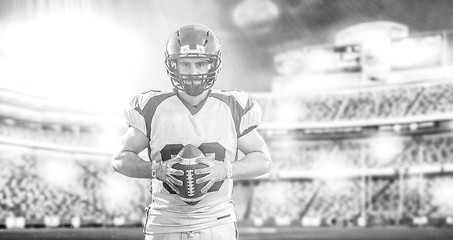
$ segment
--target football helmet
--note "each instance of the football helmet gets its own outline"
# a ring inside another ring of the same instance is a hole
[[[171,79],[172,85],[178,89],[183,91],[192,96],[196,96],[200,94],[204,91],[211,88],[214,84],[221,67],[221,57],[220,42],[212,31],[204,26],[196,24],[181,26],[179,29],[170,36],[166,44],[165,58],[165,62],[167,73]],[[208,60],[210,67],[208,73],[198,74],[181,74],[177,68],[177,60],[181,58],[203,58]]]

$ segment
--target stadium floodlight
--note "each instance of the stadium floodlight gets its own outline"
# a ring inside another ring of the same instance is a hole
[[[101,190],[102,198],[104,199],[104,203],[107,211],[112,212],[118,211],[118,209],[124,209],[131,205],[129,204],[134,201],[134,197],[139,195],[133,191],[135,191],[134,187],[130,186],[135,186],[133,181],[131,180],[112,173],[107,175],[103,177],[103,184]]]
[[[321,218],[317,217],[303,217],[301,220],[301,225],[305,227],[317,227],[321,226],[322,222]]]
[[[126,217],[124,216],[116,216],[118,217],[114,217],[113,221],[113,225],[116,226],[123,226],[126,222]]]
[[[6,227],[6,228],[10,229],[11,228],[15,228],[16,226],[16,218],[13,216],[9,216],[5,218],[4,223]]]
[[[81,225],[81,218],[79,216],[75,216],[71,218],[71,226],[74,228],[79,228]]]
[[[357,220],[357,222],[358,226],[363,227],[367,226],[367,219],[366,215],[361,215]]]
[[[66,190],[71,189],[72,193],[81,190],[77,180],[81,173],[80,168],[78,168],[75,162],[65,158],[61,159],[56,155],[51,157],[48,159],[41,159],[40,163],[37,168],[38,168],[38,173],[43,180],[49,185],[58,187]]]
[[[296,122],[297,121],[300,114],[303,110],[297,103],[297,99],[295,98],[291,98],[287,100],[285,104],[281,104],[277,105],[273,117],[275,122],[277,122],[281,124],[288,123]]]
[[[44,219],[44,225],[47,227],[54,228],[59,226],[60,224],[60,217],[55,215],[50,215],[52,216],[45,216]]]
[[[436,181],[436,182],[432,187],[432,201],[433,205],[438,206],[442,208],[449,209],[453,209],[453,187],[452,189],[453,183],[453,179],[444,179],[441,181]]]
[[[426,225],[428,222],[428,218],[426,216],[422,216],[420,217],[414,217],[412,220],[413,224],[418,225]]]
[[[263,219],[259,217],[255,217],[254,219],[253,217],[253,222],[254,226],[262,226],[264,224],[264,220]]]
[[[236,25],[244,29],[255,31],[259,30],[264,31],[270,29],[271,23],[278,18],[280,14],[280,10],[277,5],[277,4],[272,1],[266,0],[248,0],[240,2],[233,11],[233,19]]]
[[[344,156],[337,152],[326,152],[317,160],[315,160],[312,168],[313,172],[317,173],[317,178],[318,178],[335,182],[339,178],[347,178],[355,175],[357,170],[353,167],[347,165],[346,162],[345,156]]]
[[[377,135],[371,139],[370,143],[371,157],[375,158],[378,161],[379,165],[383,165],[394,159],[403,151],[403,142],[402,138],[397,136],[383,135]]]
[[[453,225],[453,217],[452,216],[448,216],[447,218],[446,216],[446,223],[450,225]]]
[[[288,199],[291,199],[291,193],[292,195],[291,189],[291,185],[288,183],[283,183],[278,186],[280,187],[272,187],[271,185],[267,185],[267,188],[269,188],[269,191],[264,191],[263,194],[264,195],[263,199],[267,199],[268,203],[269,204],[275,206],[283,206],[287,203]]]
[[[402,128],[401,124],[396,124],[394,125],[393,126],[393,130],[398,133],[402,131]]]
[[[78,104],[93,104],[93,100],[102,101],[106,103],[127,101],[134,90],[130,81],[136,78],[145,64],[145,44],[138,34],[125,26],[120,25],[94,14],[52,12],[48,14],[6,23],[6,27],[2,34],[2,43],[4,51],[2,53],[2,86],[39,96],[62,98],[73,101]],[[101,92],[102,98],[98,97]]]
[[[441,34],[435,34],[435,35],[419,37],[410,37],[394,41],[392,44],[391,54],[392,53],[391,63],[393,68],[398,69],[403,69],[440,64],[443,40]]]

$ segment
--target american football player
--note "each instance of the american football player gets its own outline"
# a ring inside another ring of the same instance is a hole
[[[220,42],[212,31],[204,26],[196,24],[181,26],[167,40],[165,55],[165,66],[174,89],[161,91],[153,90],[139,94],[132,99],[125,112],[129,127],[122,138],[112,163],[114,170],[129,177],[151,179],[152,202],[146,209],[146,220],[144,228],[145,239],[193,239],[232,240],[238,238],[236,223],[236,216],[231,198],[234,179],[249,179],[270,172],[271,158],[264,140],[256,129],[261,120],[261,109],[249,94],[241,91],[212,90],[222,66]],[[196,160],[208,167],[195,170],[195,174],[204,175],[197,180],[197,184],[206,183],[201,192],[205,195],[201,201],[193,205],[187,204],[178,197],[182,183],[178,178],[183,172],[172,167],[181,160],[175,157],[182,148],[189,144],[196,146],[206,157]],[[141,159],[139,153],[146,148],[151,162]],[[238,151],[242,152],[244,157],[238,158]]]

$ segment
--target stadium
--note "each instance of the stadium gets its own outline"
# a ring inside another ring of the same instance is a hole
[[[144,210],[151,200],[148,180],[126,178],[113,171],[111,165],[113,150],[127,126],[123,116],[124,107],[135,93],[149,89],[170,87],[163,63],[163,46],[170,29],[189,21],[209,23],[218,28],[225,47],[224,75],[218,82],[220,88],[238,88],[250,91],[263,110],[263,123],[257,128],[268,144],[273,161],[271,173],[252,180],[235,180],[233,194],[241,239],[453,239],[453,27],[448,20],[440,20],[453,5],[448,1],[352,1],[305,1],[239,0],[216,3],[200,0],[192,15],[183,12],[191,4],[175,1],[94,1],[72,0],[63,2],[48,0],[26,1],[13,0],[0,2],[0,239],[143,239]],[[405,11],[420,15],[423,19],[414,19]]]

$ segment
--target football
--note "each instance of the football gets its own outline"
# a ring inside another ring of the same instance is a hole
[[[177,157],[183,161],[180,163],[176,163],[173,167],[174,169],[183,170],[185,175],[181,176],[176,176],[176,178],[182,181],[183,185],[178,187],[180,191],[179,197],[186,203],[190,205],[194,205],[201,201],[205,195],[201,193],[201,188],[207,184],[207,182],[200,184],[196,184],[196,180],[206,175],[207,174],[199,175],[195,175],[194,170],[207,167],[206,165],[197,163],[196,160],[199,158],[204,158],[205,156],[196,146],[189,144],[184,146],[178,154]]]

